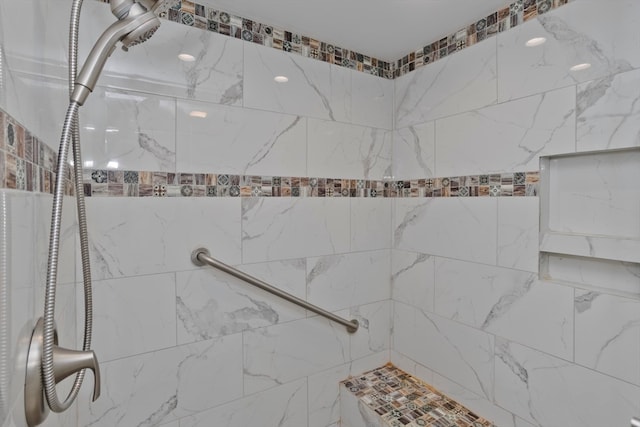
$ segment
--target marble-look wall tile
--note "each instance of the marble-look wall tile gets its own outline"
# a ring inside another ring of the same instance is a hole
[[[349,117],[345,107],[349,105],[350,91],[350,81],[347,83],[346,79],[337,78],[335,84],[349,84],[347,88],[339,88],[332,85],[330,64],[278,51],[270,48],[247,43],[244,47],[244,107],[261,109],[270,111],[300,115],[328,120],[348,122]],[[280,75],[290,79],[285,83],[277,83],[273,78]],[[335,71],[341,75],[341,71]]]
[[[205,103],[179,100],[177,104],[177,172],[213,172],[218,173],[290,176],[307,176],[306,160],[307,150],[306,146],[307,128],[307,120],[299,116],[216,105]]]
[[[493,400],[493,353],[494,339],[493,335],[486,333],[439,316],[401,303],[395,302],[392,340],[394,349],[438,373],[454,381],[477,394],[489,400]]]
[[[215,339],[114,361],[102,364],[102,397],[94,403],[88,403],[89,395],[85,386],[83,398],[79,404],[79,425],[126,427],[137,425],[156,425],[176,420],[242,397],[242,360],[238,355],[242,353],[242,334],[236,334]]]
[[[534,425],[519,418],[490,401],[434,372],[432,380],[429,383],[444,394],[467,407],[483,418],[491,420],[496,426],[505,427],[534,427]]]
[[[548,227],[550,231],[591,235],[617,236],[627,239],[640,237],[640,202],[640,188],[636,184],[640,179],[640,170],[637,166],[640,161],[640,151],[612,152],[551,159],[549,167],[549,180],[551,188],[548,197]]]
[[[539,268],[538,256],[539,222],[539,199],[535,197],[528,197],[510,198],[498,198],[498,266],[506,267],[533,272],[537,272]]]
[[[312,375],[308,376],[308,408],[309,412],[308,423],[308,427],[323,427],[332,426],[334,422],[338,422],[341,417],[341,409],[339,391],[340,382],[351,376],[356,376],[385,364],[388,360],[388,353],[387,351],[353,361],[349,363]]]
[[[574,2],[551,13],[541,15],[514,29],[498,34],[498,84],[499,100],[504,101],[550,90],[629,70],[640,66],[640,54],[634,41],[640,34],[635,18],[640,12],[640,5],[632,0],[614,0],[606,2],[595,0],[584,0]],[[535,47],[526,47],[525,43],[533,37],[543,37],[547,40],[543,45]],[[581,71],[570,71],[571,66],[587,63],[592,67]]]
[[[198,414],[180,419],[180,427],[207,427],[214,426],[236,427],[259,426],[296,427],[307,426],[307,382],[305,378],[259,393],[255,394]]]
[[[324,120],[308,119],[307,161],[308,175],[314,177],[342,177],[354,179],[381,179],[390,173],[391,167],[391,133],[378,128],[366,127]]]
[[[340,384],[340,396],[341,416],[340,425],[343,427],[384,427],[388,424],[380,415],[362,401],[343,384]]]
[[[630,419],[640,412],[640,388],[630,384],[517,344],[496,338],[495,371],[495,402],[500,406],[537,426],[581,425],[591,427],[600,427],[606,425],[627,425]]]
[[[428,311],[434,311],[435,275],[435,270],[434,265],[435,257],[421,253],[409,252],[398,250],[393,250],[391,255],[392,257],[391,284],[392,300],[415,306],[417,308]]]
[[[640,296],[640,266],[636,263],[613,261],[582,257],[565,256],[553,254],[547,254],[541,265],[541,271],[545,279],[550,280],[574,283],[588,288],[595,287],[608,292],[625,295]]]
[[[273,260],[325,255],[348,252],[349,244],[349,218],[350,200],[346,199],[294,198],[289,199],[245,198],[242,201],[242,250],[244,263],[252,263]]]
[[[271,295],[225,273],[209,268],[194,271],[177,273],[176,299],[178,322],[178,343],[184,343],[209,339],[217,336],[237,333],[244,330],[286,322],[307,317],[305,310],[293,304]],[[241,266],[237,266],[243,271],[299,298],[306,299],[305,280],[305,259],[291,260]]]
[[[382,249],[389,249],[391,246],[391,229],[392,207],[392,200],[386,198],[382,199],[374,198],[351,198],[351,219],[350,223],[351,241],[351,251],[362,251]]]
[[[101,87],[97,87],[93,92],[81,110],[80,118],[81,122],[80,131],[83,150],[83,161],[92,168],[99,169],[113,168],[113,161],[117,164],[116,168],[123,170],[148,170],[174,172],[176,168],[175,116],[176,118],[175,99],[142,93],[137,93]],[[58,114],[61,120],[65,112],[61,111]]]
[[[243,43],[239,40],[168,21],[162,19],[162,25],[150,40],[133,48],[128,52],[115,52],[107,63],[103,75],[100,80],[101,84],[120,88],[228,105],[242,105],[243,89]],[[190,54],[196,59],[191,62],[183,62],[177,56],[183,53]],[[109,21],[114,19],[106,8],[105,13],[109,15]],[[132,80],[132,75],[142,76]]]
[[[640,70],[630,71],[630,72],[612,75],[586,83],[578,85],[577,90],[577,151],[586,151],[636,147],[640,144],[640,109],[637,104],[640,97]]]
[[[391,349],[390,352],[390,359],[391,363],[400,369],[412,375],[429,384],[433,384],[433,378],[435,374],[431,369],[427,368],[403,354]]]
[[[409,251],[442,256],[490,264],[496,264],[497,232],[496,216],[497,212],[496,199],[490,198],[465,199],[461,198],[426,199],[395,199],[394,222],[394,248]]]
[[[573,288],[552,283],[537,281],[537,274],[441,258],[436,260],[436,273],[435,312],[440,315],[499,336],[510,339],[568,360],[573,360]]]
[[[390,277],[389,250],[349,253],[307,259],[307,293],[308,301],[325,309],[332,311],[390,299],[389,281]]]
[[[566,88],[513,101],[436,121],[436,149],[437,155],[436,176],[453,176],[473,174],[515,172],[523,170],[537,170],[539,166],[539,156],[571,152],[575,152],[575,88]]]
[[[575,359],[576,363],[634,384],[640,384],[640,304],[637,300],[613,296],[596,292],[577,289],[575,297],[575,312],[576,344]]]
[[[395,80],[395,128],[403,128],[446,116],[487,106],[496,103],[497,97],[496,53],[496,39],[491,39],[475,45],[463,51],[429,65]]]
[[[350,335],[351,347],[351,358],[355,359],[377,354],[384,351],[388,351],[390,344],[391,322],[391,302],[388,300],[365,305],[361,305],[350,309],[349,319],[356,319],[359,323],[359,328],[357,332]]]
[[[435,122],[429,122],[400,129],[393,132],[393,179],[403,179],[430,178],[435,176]]]
[[[318,316],[310,318],[243,332],[244,382],[244,394],[250,394],[301,378],[345,363],[350,360],[349,341],[349,334],[342,325],[336,324]]]
[[[35,223],[41,224],[50,217],[49,212],[35,210],[41,206],[37,204],[38,197],[28,193],[0,191],[0,226],[2,230],[4,241],[0,241],[0,249],[5,255],[2,259],[7,261],[4,265],[4,271],[7,275],[5,279],[9,281],[8,285],[13,289],[34,287],[35,271],[33,264],[24,261],[34,258],[37,232],[34,228]],[[63,259],[68,262],[68,257]]]
[[[162,274],[93,282],[93,290],[94,306],[93,311],[95,319],[94,323],[92,347],[96,352],[101,362],[176,346],[176,333],[175,274]],[[77,321],[78,327],[78,342],[82,342],[82,336],[84,329],[83,310],[79,309]],[[82,286],[77,286],[77,307],[83,307],[84,297]]]
[[[351,71],[352,85],[352,116],[351,123],[372,127],[379,127],[387,130],[391,130],[393,126],[393,105],[394,85],[393,80],[386,79],[360,72]]]
[[[0,91],[4,93],[6,100],[6,110],[17,121],[49,146],[57,150],[60,141],[62,127],[69,100],[68,84],[63,80],[49,78],[39,75],[33,75],[9,71],[7,73],[7,89]]]
[[[226,263],[235,264],[240,263],[240,200],[232,198],[215,199],[209,198],[177,198],[168,200],[164,198],[88,198],[87,203],[87,213],[89,220],[89,234],[94,278],[101,279],[169,272],[197,268],[191,263],[190,254],[197,247],[207,247],[213,256]]]
[[[75,198],[64,196],[63,205],[60,238],[60,246],[58,262],[58,284],[76,283],[76,248],[77,230],[76,207]],[[37,194],[35,198],[35,220],[35,249],[34,253],[35,275],[35,283],[44,289],[46,285],[46,280],[51,220],[52,196],[45,194]]]

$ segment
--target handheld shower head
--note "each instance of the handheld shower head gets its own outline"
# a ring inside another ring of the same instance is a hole
[[[71,101],[83,105],[89,95],[93,90],[108,58],[114,51],[117,43],[121,42],[125,51],[130,47],[145,42],[156,32],[161,24],[157,16],[165,12],[179,2],[179,0],[111,0],[111,11],[119,20],[111,25],[100,37],[92,49],[81,71],[77,77],[74,90],[71,96]]]

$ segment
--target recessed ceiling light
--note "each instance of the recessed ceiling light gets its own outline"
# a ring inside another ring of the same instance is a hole
[[[118,133],[119,131],[119,129],[115,128],[109,128],[105,129],[105,132],[110,133]]]
[[[591,64],[589,63],[583,63],[572,66],[570,69],[572,71],[580,71],[585,70],[591,67]]]
[[[533,47],[541,45],[545,43],[546,42],[546,38],[542,37],[536,37],[527,41],[525,44],[528,47]]]
[[[86,125],[88,126],[84,126],[84,129],[90,131],[96,130],[95,129],[95,127],[90,125]]]
[[[285,83],[289,81],[288,77],[280,75],[274,77],[274,81],[278,83]]]
[[[94,162],[91,160],[86,160],[88,161],[84,161],[84,167],[88,168],[92,168],[94,166]]]
[[[114,169],[118,169],[119,165],[120,164],[116,161],[109,161],[107,164],[107,168]]]
[[[189,113],[190,116],[196,118],[206,118],[207,116],[207,112],[194,110]]]
[[[182,53],[178,55],[178,57],[179,59],[184,62],[193,62],[195,61],[195,57],[192,55],[186,53]]]

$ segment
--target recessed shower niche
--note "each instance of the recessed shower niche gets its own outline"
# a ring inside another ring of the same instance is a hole
[[[540,275],[542,279],[563,282],[569,282],[589,288],[593,288],[640,299],[640,148],[616,151],[594,152],[545,157],[541,158],[541,174]]]

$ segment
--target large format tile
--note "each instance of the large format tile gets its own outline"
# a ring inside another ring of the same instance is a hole
[[[393,179],[406,179],[429,178],[434,177],[435,169],[435,122],[431,121],[426,123],[407,127],[394,131],[393,136]]]
[[[573,288],[537,280],[537,274],[497,267],[481,265],[442,258],[436,260],[436,280],[435,312],[441,315],[487,332],[519,342],[568,360],[573,359]]]
[[[350,223],[351,241],[351,251],[362,251],[382,249],[389,249],[391,246],[391,234],[392,200],[388,198],[351,198],[351,219]]]
[[[223,272],[208,268],[202,270],[176,273],[177,280],[176,297],[178,324],[178,342],[183,343],[209,339],[217,336],[232,334],[245,330],[294,320],[306,317],[306,310],[256,288]],[[282,290],[302,299],[306,298],[305,279],[305,259],[293,260],[238,266],[239,269]]]
[[[495,104],[497,95],[496,90],[497,83],[496,66],[496,39],[490,39],[428,65],[395,80],[395,123],[397,128],[403,128],[435,119]]]
[[[80,425],[90,425],[104,427],[110,427],[140,425],[156,425],[194,414],[224,403],[232,401],[242,396],[242,360],[238,356],[242,351],[242,337],[240,333],[216,339],[118,360],[102,364],[102,397],[91,405],[88,401],[88,396],[84,396],[79,405],[79,415]]]
[[[435,272],[434,263],[435,257],[420,253],[408,252],[397,250],[393,250],[391,255],[392,257],[391,284],[392,300],[405,303],[427,311],[433,311],[434,307],[435,277]]]
[[[243,262],[248,263],[342,253],[349,251],[349,214],[350,200],[346,198],[337,199],[311,198],[243,198],[242,203],[242,244]]]
[[[183,171],[259,175],[296,176],[306,176],[306,149],[307,124],[306,119],[296,115],[290,115],[189,101],[177,101],[177,171]]]
[[[93,310],[95,321],[92,347],[98,355],[101,362],[176,346],[176,329],[175,278],[174,274],[164,274],[100,281],[94,282],[93,290],[94,306]],[[83,311],[78,309],[78,334],[83,332]],[[78,286],[77,304],[80,308],[83,303],[82,287]]]
[[[396,199],[393,223],[394,237],[394,248],[409,251],[449,257],[490,264],[496,264],[497,233],[496,228],[497,200],[493,198],[437,198],[428,200],[418,199]]]
[[[351,122],[355,124],[386,129],[391,130],[393,126],[393,107],[394,85],[393,80],[386,79],[360,72],[350,70],[351,80]],[[333,70],[340,67],[332,67],[332,80],[334,76]]]
[[[240,200],[231,198],[91,198],[87,200],[90,243],[94,278],[99,279],[196,269],[190,258],[191,251],[199,247],[207,247],[215,257],[226,263],[236,264],[240,263]]]
[[[577,92],[577,151],[586,151],[634,147],[640,146],[640,109],[639,105],[640,93],[640,69],[625,73],[611,75],[586,83],[578,85]]]
[[[348,124],[324,120],[308,119],[308,176],[323,177],[341,177],[355,179],[381,179],[390,173],[391,167],[391,133],[382,129]]]
[[[536,425],[552,427],[576,425],[594,427],[621,425],[629,425],[629,420],[640,412],[640,388],[630,384],[514,343],[497,339],[495,359],[495,403]]]
[[[244,49],[244,107],[300,115],[328,120],[348,122],[349,116],[351,81],[340,77],[334,82],[331,77],[335,72],[341,77],[345,77],[343,70],[333,72],[331,64],[253,44],[245,44]],[[279,83],[274,81],[275,76],[286,76],[289,82]]]
[[[391,302],[388,300],[351,308],[349,318],[359,321],[359,328],[357,332],[350,335],[351,347],[351,359],[357,359],[370,356],[384,352],[389,350],[390,344],[391,322]]]
[[[244,390],[245,394],[253,393],[304,377],[345,363],[350,360],[349,351],[349,334],[342,325],[336,324],[318,316],[315,317],[243,332],[244,376]]]
[[[640,304],[637,300],[580,290],[576,290],[575,301],[575,312],[576,344],[575,359],[577,363],[595,370],[635,384],[640,384]]]
[[[437,157],[436,176],[453,176],[477,174],[529,171],[539,170],[539,156],[571,152],[575,152],[575,88],[566,88],[492,106],[436,121],[436,147]]]
[[[498,34],[498,84],[499,100],[503,101],[563,87],[628,70],[640,66],[640,54],[634,41],[640,34],[635,17],[640,13],[640,5],[632,0],[615,0],[604,2],[596,0],[577,1],[531,20],[509,31]],[[547,42],[542,45],[530,48],[525,46],[526,41],[535,37],[545,37]],[[592,67],[581,71],[570,71],[571,66],[588,62]]]
[[[307,382],[304,378],[263,392],[254,394],[235,401],[195,415],[180,419],[180,427],[207,427],[214,426],[236,427],[259,426],[296,427],[307,426]]]
[[[493,335],[478,330],[425,311],[400,303],[395,302],[394,311],[393,333],[392,337],[394,350],[407,356],[424,366],[452,380],[479,395],[491,401],[493,397],[493,353],[494,339]]]
[[[175,119],[176,118],[175,99],[143,93],[136,93],[101,87],[97,87],[81,110],[80,118],[81,122],[80,131],[83,150],[82,157],[86,167],[97,169],[106,169],[116,163],[116,168],[123,170],[145,170],[174,172],[176,165]],[[59,115],[61,119],[64,113],[60,111]]]
[[[537,272],[539,268],[538,256],[539,232],[539,199],[535,197],[521,197],[513,198],[505,197],[498,199],[498,265],[531,272]]]
[[[390,275],[389,250],[351,253],[313,258],[307,259],[307,295],[309,302],[331,311],[390,299],[389,281]]]

